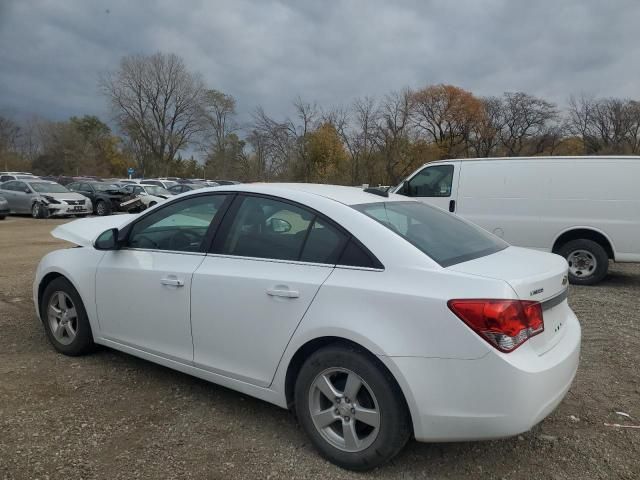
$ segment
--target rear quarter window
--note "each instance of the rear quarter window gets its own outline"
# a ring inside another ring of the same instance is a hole
[[[420,202],[381,202],[368,204],[355,205],[354,208],[385,226],[415,246],[439,264],[445,267],[495,253],[506,248],[508,244],[478,227],[442,210],[424,204]]]

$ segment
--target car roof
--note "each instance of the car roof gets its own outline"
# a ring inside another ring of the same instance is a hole
[[[360,187],[320,184],[296,183],[255,183],[253,184],[243,184],[227,185],[207,188],[213,191],[235,191],[253,193],[271,194],[276,196],[283,195],[290,193],[302,192],[319,196],[333,200],[346,205],[352,205],[382,202],[407,201],[413,201],[409,198],[404,196],[389,193],[388,197],[367,192]],[[205,189],[198,189],[199,194]]]

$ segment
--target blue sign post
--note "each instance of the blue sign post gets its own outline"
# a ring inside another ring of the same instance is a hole
[[[131,167],[129,167],[127,171],[128,175],[128,178],[131,179],[133,174],[135,173],[135,169]]]

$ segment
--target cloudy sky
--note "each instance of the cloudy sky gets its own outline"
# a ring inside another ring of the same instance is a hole
[[[191,70],[201,73],[208,85],[237,97],[241,116],[246,119],[257,104],[276,116],[289,114],[291,100],[298,95],[326,106],[347,103],[359,96],[381,94],[407,86],[418,87],[435,83],[450,83],[487,96],[520,89],[564,104],[571,93],[640,98],[640,3],[636,0],[562,0],[518,1],[514,0],[398,1],[372,0],[349,1],[187,0],[0,0],[0,113],[23,116],[34,114],[57,119],[88,113],[108,118],[107,102],[96,91],[99,72],[116,68],[121,57],[133,53],[173,52],[183,57]]]

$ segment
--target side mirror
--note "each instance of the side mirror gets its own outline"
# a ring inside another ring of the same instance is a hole
[[[115,250],[119,249],[118,234],[118,228],[112,228],[100,234],[94,243],[94,247],[98,250]]]
[[[405,180],[404,182],[403,180],[401,187],[398,191],[397,193],[403,195],[407,196],[411,196],[410,193],[410,188],[409,181]]]
[[[24,193],[28,194],[31,193],[31,189],[30,191],[29,187],[25,187],[24,191],[23,189]]]

